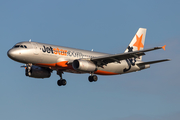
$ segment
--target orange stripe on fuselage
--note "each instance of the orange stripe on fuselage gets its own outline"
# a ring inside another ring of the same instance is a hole
[[[104,75],[117,75],[118,73],[111,72],[99,70],[98,70],[94,72],[95,74]]]
[[[38,66],[52,67],[58,67],[66,69],[73,69],[71,64],[70,66],[68,63],[68,61],[61,61],[63,62],[53,63],[49,63],[51,64],[46,63],[42,63],[34,64]]]
[[[48,64],[46,63],[41,63],[35,64],[35,65],[47,67],[57,67],[59,69],[69,69],[74,70],[72,66],[73,65],[68,64],[68,61],[63,61],[61,62]],[[117,75],[118,73],[111,72],[100,70],[98,70],[94,72],[94,74],[105,75]]]
[[[62,67],[68,67],[68,61],[64,61],[56,63],[57,66]]]

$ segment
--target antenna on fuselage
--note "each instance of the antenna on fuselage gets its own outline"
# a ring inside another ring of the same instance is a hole
[[[31,42],[31,39],[28,41]]]
[[[90,50],[93,51],[93,50],[94,49]]]

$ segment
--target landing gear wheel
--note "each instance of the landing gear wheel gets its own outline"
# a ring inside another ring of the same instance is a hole
[[[57,82],[58,86],[63,86],[61,85],[65,86],[67,83],[65,79],[61,79],[63,80],[58,80]]]
[[[58,80],[57,83],[58,86],[61,86],[61,80]]]
[[[93,82],[92,76],[89,76],[88,78],[89,82]]]
[[[65,86],[67,84],[66,80],[62,78],[63,71],[57,71],[57,75],[61,76],[60,77],[60,80],[57,81],[58,86],[63,86],[61,85]]]
[[[96,82],[98,79],[99,78],[95,75],[91,76],[89,76],[88,80],[89,78],[89,82],[94,82],[92,81]]]
[[[25,75],[27,76],[31,76],[32,72],[32,64],[26,64]]]
[[[64,79],[61,81],[63,86],[65,86],[67,83],[65,79]]]
[[[98,79],[99,78],[95,75],[92,76],[94,82],[96,82]]]

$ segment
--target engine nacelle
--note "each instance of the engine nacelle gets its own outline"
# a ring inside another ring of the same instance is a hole
[[[25,71],[26,76],[32,77],[35,78],[49,78],[51,75],[51,71],[47,68],[36,66],[33,65],[33,66],[29,68],[27,67]]]
[[[97,70],[97,66],[91,61],[85,60],[74,60],[72,64],[72,65],[75,70],[77,70],[85,72],[93,72]]]

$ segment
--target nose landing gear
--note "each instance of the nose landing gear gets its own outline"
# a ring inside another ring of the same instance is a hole
[[[31,70],[32,66],[32,64],[26,64],[25,68],[26,66],[25,75],[27,76],[31,76],[32,72],[32,68]]]

